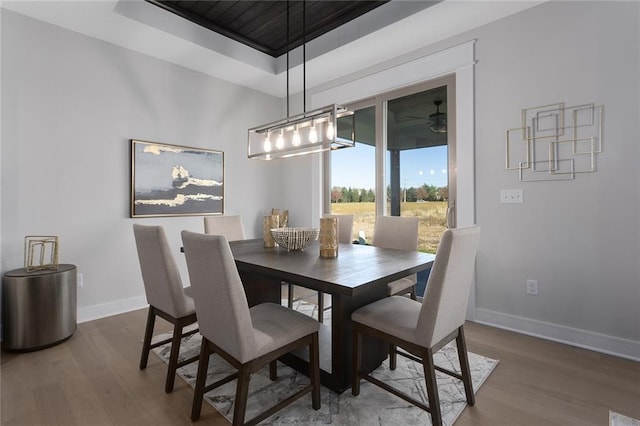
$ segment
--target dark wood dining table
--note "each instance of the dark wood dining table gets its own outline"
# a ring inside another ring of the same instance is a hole
[[[282,247],[264,248],[262,238],[229,242],[245,289],[246,296],[250,306],[265,302],[281,303],[281,286],[283,281],[315,290],[331,295],[331,326],[323,324],[320,330],[320,360],[322,384],[339,394],[350,387],[352,353],[351,314],[360,307],[387,296],[387,283],[430,268],[435,259],[435,255],[414,251],[402,251],[366,245],[340,244],[337,258],[323,258],[319,256],[319,247],[317,241],[309,243],[302,251],[288,251]],[[387,356],[389,347],[376,340],[364,340],[362,366],[370,372],[378,367]],[[282,361],[303,373],[308,371],[308,357],[306,353],[287,355]]]

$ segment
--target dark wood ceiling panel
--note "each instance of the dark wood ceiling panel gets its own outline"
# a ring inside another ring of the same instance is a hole
[[[318,0],[298,1],[248,1],[244,0],[236,1],[227,0],[211,1],[188,1],[148,0],[147,1],[193,22],[275,57],[314,39],[380,6],[390,0],[374,1],[368,0],[348,1],[344,0],[334,1]],[[287,34],[287,7],[289,7],[289,31]],[[303,8],[305,8],[305,23],[306,28],[303,32]]]

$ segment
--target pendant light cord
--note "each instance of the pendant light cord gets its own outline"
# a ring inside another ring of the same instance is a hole
[[[303,29],[302,27],[303,35],[302,33],[303,49],[303,115],[306,116],[306,0],[303,0],[303,12],[302,23]]]
[[[286,85],[287,85],[286,89],[287,103],[286,101],[287,107],[287,121],[290,117],[289,100],[289,61],[290,39],[290,29],[289,25],[290,17],[290,0],[287,0],[287,4],[286,17],[287,20],[286,25],[286,40],[287,44],[286,63]]]

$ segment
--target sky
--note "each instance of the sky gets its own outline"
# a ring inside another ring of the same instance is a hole
[[[416,188],[426,184],[438,187],[447,186],[447,146],[442,146],[402,151],[400,159],[401,175],[401,185],[408,188],[412,187]],[[356,143],[356,147],[337,150],[332,153],[332,186],[371,189],[375,188],[375,149],[370,145]],[[388,172],[386,180],[388,183],[389,179]]]

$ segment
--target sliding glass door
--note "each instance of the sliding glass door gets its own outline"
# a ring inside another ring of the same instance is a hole
[[[335,151],[325,156],[325,176],[329,177],[329,182],[325,181],[325,190],[331,194],[325,197],[325,211],[337,214],[354,214],[354,240],[361,233],[370,242],[376,214],[418,217],[420,222],[419,250],[435,253],[440,238],[447,226],[455,226],[455,103],[454,81],[451,76],[415,86],[387,93],[349,107],[355,110],[355,119],[338,123],[338,132],[354,132],[356,140],[356,148]]]
[[[441,235],[453,219],[454,211],[450,209],[455,203],[455,185],[452,185],[451,178],[456,176],[453,152],[455,140],[451,137],[449,129],[452,125],[454,119],[449,111],[453,111],[449,94],[449,85],[444,84],[433,87],[414,87],[380,96],[380,104],[384,111],[385,179],[386,202],[384,206],[384,214],[395,216],[418,216],[420,225],[419,250],[435,254]]]

